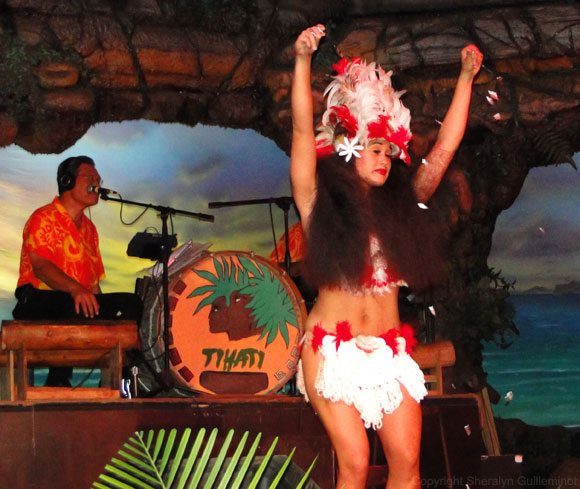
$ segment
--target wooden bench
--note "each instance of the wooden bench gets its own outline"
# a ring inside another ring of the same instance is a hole
[[[443,394],[443,368],[455,365],[455,352],[453,344],[449,341],[438,341],[430,344],[417,344],[414,348],[412,356],[424,373],[425,379],[428,389],[428,394],[435,394],[439,395]]]
[[[139,347],[137,324],[133,321],[116,321],[92,320],[81,323],[77,321],[30,321],[4,320],[0,334],[0,365],[5,366],[0,385],[3,397],[12,401],[32,399],[59,399],[120,398],[120,388],[124,351]],[[52,366],[101,367],[101,387],[35,387],[28,385],[27,372],[28,367],[53,367]]]

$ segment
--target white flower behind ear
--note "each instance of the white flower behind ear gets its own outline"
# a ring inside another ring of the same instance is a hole
[[[346,162],[349,162],[352,156],[360,158],[360,154],[358,151],[365,149],[362,145],[358,144],[358,140],[355,136],[350,140],[346,137],[344,137],[344,143],[339,144],[337,148],[339,152],[339,156],[345,156]]]

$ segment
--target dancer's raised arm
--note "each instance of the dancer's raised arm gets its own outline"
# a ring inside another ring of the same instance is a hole
[[[295,47],[295,65],[292,86],[291,101],[293,125],[290,167],[290,172],[293,195],[304,225],[307,225],[315,198],[316,188],[316,158],[313,116],[313,109],[310,74],[312,54],[316,51],[321,38],[325,35],[324,26],[319,24],[303,31],[296,40]]]
[[[462,49],[461,54],[462,66],[451,104],[441,126],[435,144],[425,159],[426,163],[420,166],[416,174],[413,186],[415,194],[419,202],[426,202],[433,194],[437,188],[463,137],[467,122],[473,79],[480,69],[484,57],[475,45],[469,45]]]

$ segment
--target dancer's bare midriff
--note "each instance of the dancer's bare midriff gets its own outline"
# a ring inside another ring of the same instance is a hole
[[[317,300],[306,321],[306,331],[311,331],[317,323],[328,332],[335,332],[336,322],[349,321],[351,329],[351,333],[355,336],[359,335],[378,336],[393,328],[398,329],[400,324],[398,306],[398,287],[391,287],[391,291],[383,294],[357,295],[338,287],[322,287],[319,291]]]

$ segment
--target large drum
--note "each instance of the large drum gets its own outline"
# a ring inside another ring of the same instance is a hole
[[[263,394],[278,391],[294,374],[299,355],[299,345],[306,311],[300,293],[292,281],[281,269],[255,254],[240,252],[206,252],[179,270],[171,270],[169,292],[170,320],[170,343],[169,348],[170,368],[178,386],[201,393],[222,394]],[[162,290],[149,290],[145,305],[146,309],[141,327],[141,333],[144,355],[155,371],[161,372],[164,358],[163,337],[163,311]]]

